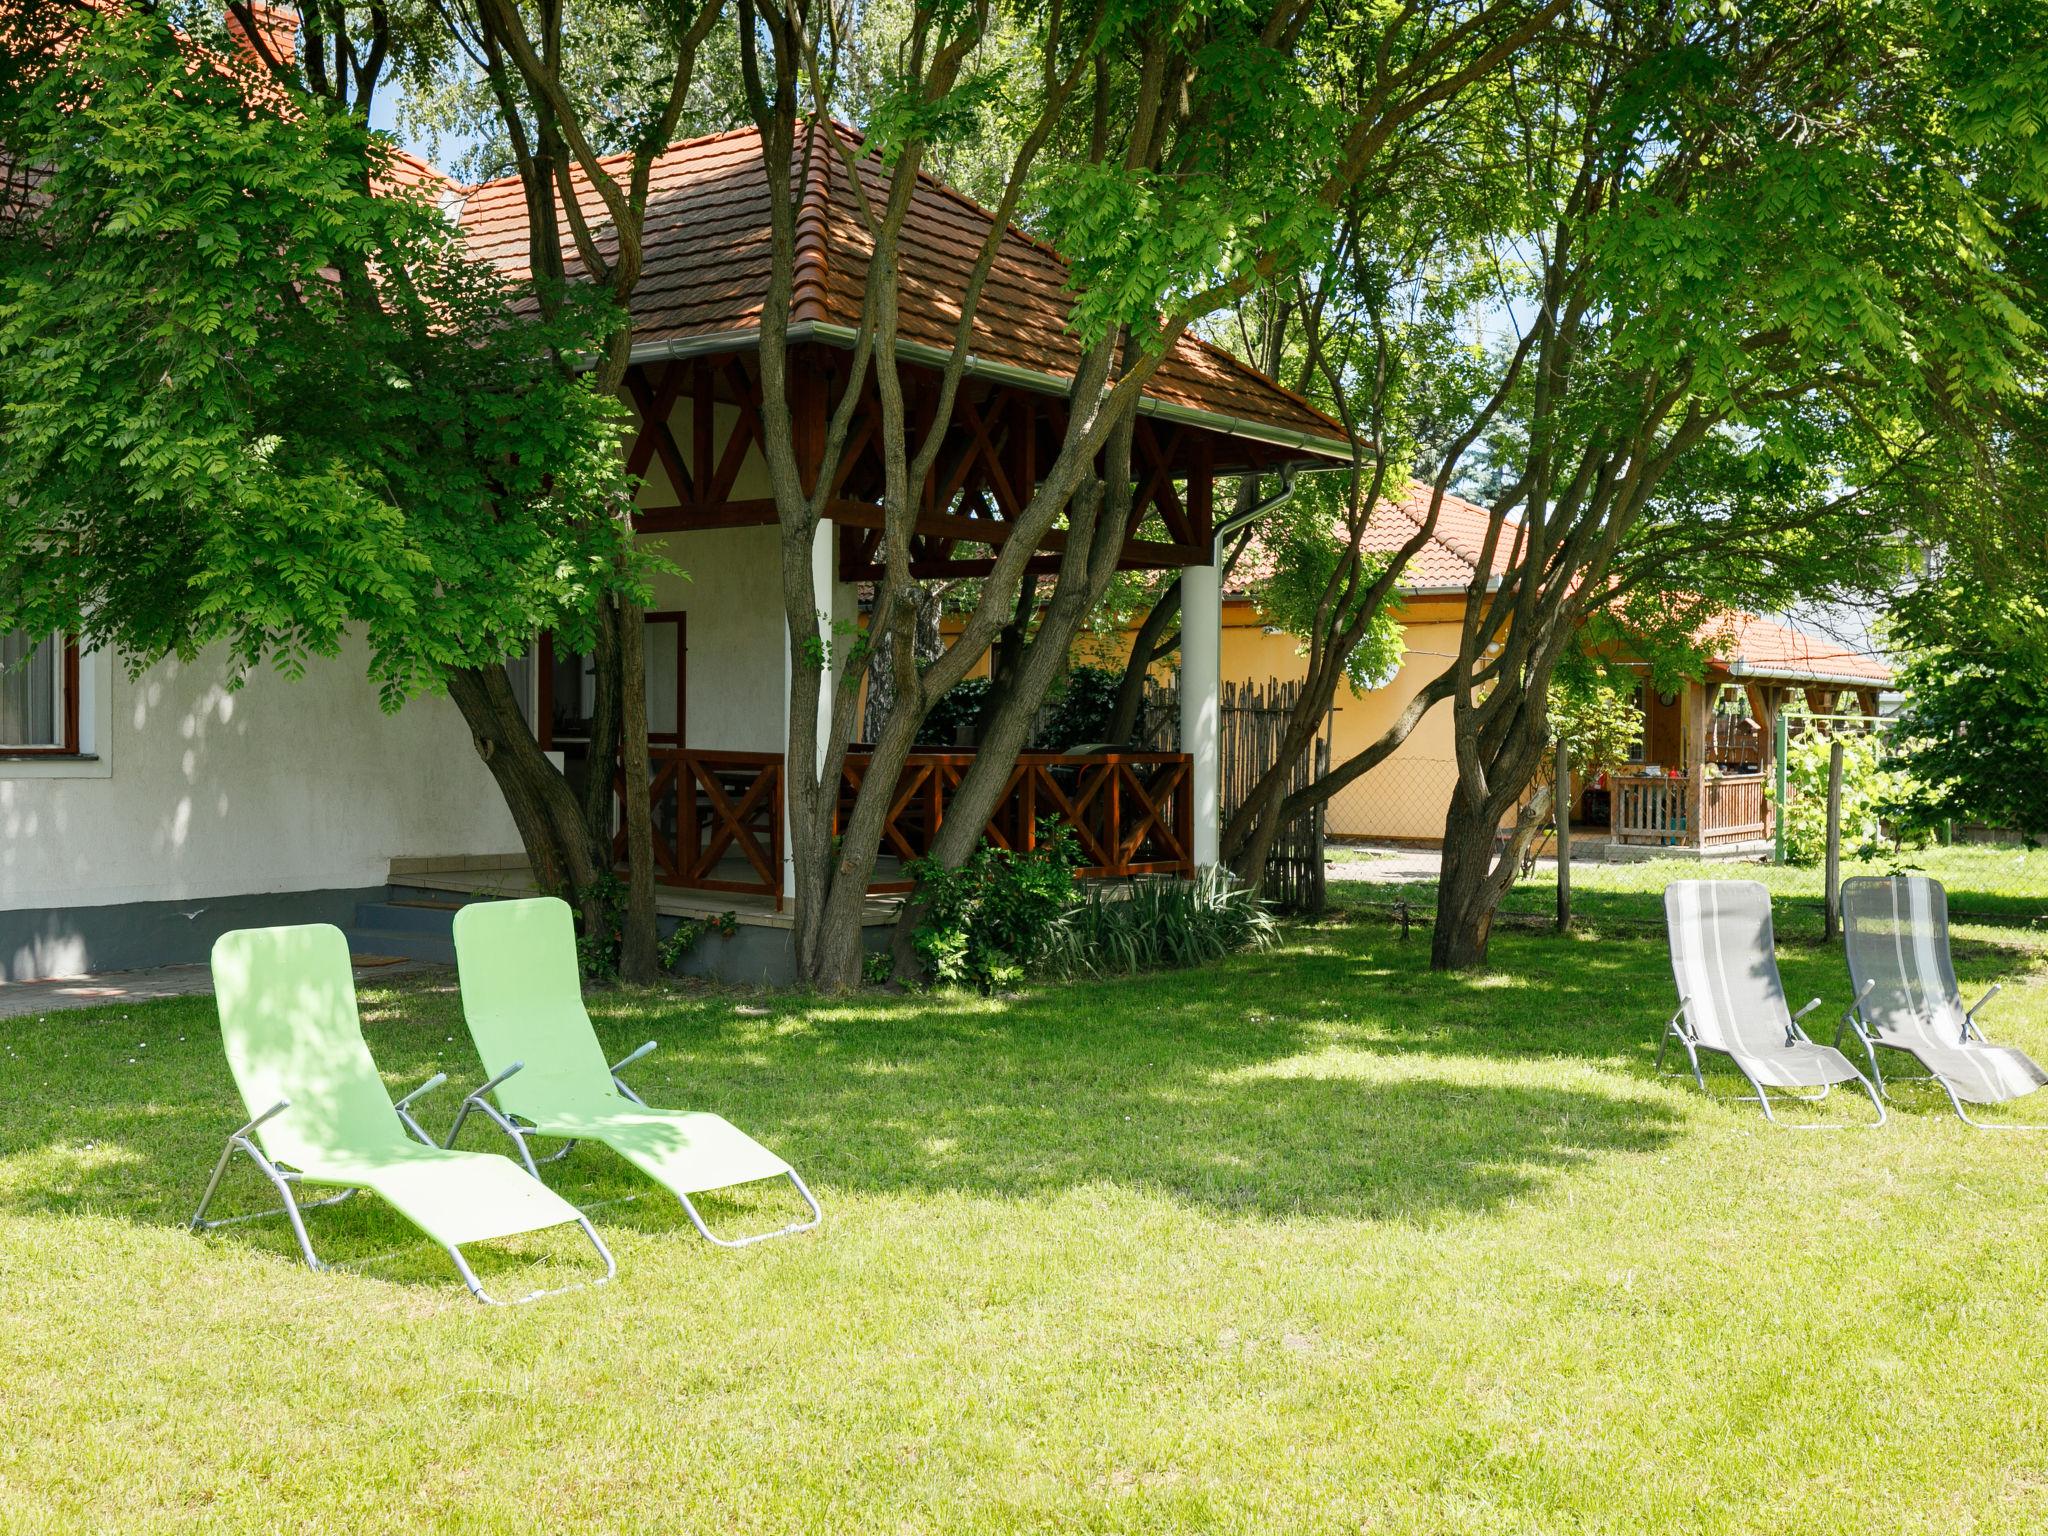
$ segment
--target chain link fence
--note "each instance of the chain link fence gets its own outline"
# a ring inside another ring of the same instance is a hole
[[[1957,935],[2048,954],[2048,850],[1998,828],[1951,825],[1905,833],[1895,811],[1913,789],[1891,718],[1787,714],[1767,742],[1753,724],[1718,744],[1723,754],[1700,774],[1618,772],[1577,784],[1567,828],[1546,824],[1517,868],[1497,921],[1509,926],[1662,932],[1664,888],[1674,879],[1756,879],[1770,887],[1780,936],[1817,943],[1836,933],[1840,882],[1859,875],[1923,872],[1945,884]],[[1440,833],[1456,765],[1420,760],[1385,765],[1333,797],[1329,816],[1331,905],[1415,927],[1434,919]],[[1351,826],[1389,826],[1389,801],[1430,807],[1435,825],[1408,838],[1346,839]],[[2015,765],[2015,772],[2048,771],[2042,765]]]

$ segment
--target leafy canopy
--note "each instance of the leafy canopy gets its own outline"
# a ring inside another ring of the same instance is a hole
[[[13,164],[33,168],[0,214],[0,549],[0,628],[67,629],[122,651],[134,667],[225,641],[238,674],[267,660],[292,673],[361,625],[387,709],[446,675],[521,650],[537,626],[579,636],[598,591],[635,577],[624,546],[617,407],[577,377],[574,362],[604,330],[605,314],[579,299],[555,322],[531,318],[514,283],[465,255],[460,236],[425,198],[397,193],[388,144],[349,115],[253,81],[175,35],[159,17],[128,11],[85,19],[62,46],[17,47],[0,57],[0,111]]]
[[[1894,610],[1889,636],[1906,658],[1897,682],[1906,696],[1899,732],[1902,761],[1915,792],[1904,810],[1909,821],[1925,829],[1946,821],[1985,824],[2038,837],[2048,832],[2048,630],[2048,582],[2036,571],[2031,579],[1990,586],[1959,569],[1903,598]]]
[[[1317,639],[1346,629],[1357,617],[1372,581],[1384,567],[1384,559],[1367,551],[1358,554],[1361,578],[1347,588],[1333,580],[1350,553],[1350,538],[1344,518],[1342,475],[1304,476],[1292,499],[1265,517],[1257,536],[1271,559],[1270,569],[1253,583],[1253,600],[1267,622],[1299,640],[1304,654]],[[1406,651],[1398,602],[1388,602],[1366,617],[1357,643],[1344,659],[1344,676],[1354,689],[1363,691],[1385,686],[1400,668]]]

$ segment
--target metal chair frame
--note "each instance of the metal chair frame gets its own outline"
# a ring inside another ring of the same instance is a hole
[[[345,1186],[336,1195],[303,1202],[294,1194],[294,1185],[324,1183],[269,1158],[257,1143],[256,1132],[265,1123],[291,1106],[287,1097],[230,1133],[188,1227],[197,1232],[285,1214],[307,1266],[318,1272],[332,1268],[316,1256],[302,1212],[338,1204],[359,1192],[361,1186]],[[205,1216],[236,1153],[246,1154],[279,1194],[281,1205],[271,1209],[209,1220]],[[617,1275],[616,1261],[587,1218],[579,1214],[575,1220],[605,1265],[605,1273],[597,1279],[568,1286],[538,1289],[504,1303],[488,1294],[458,1245],[442,1244],[467,1288],[479,1301],[492,1305],[513,1305],[606,1283]],[[411,1113],[412,1103],[447,1082],[446,1073],[437,1074],[395,1102],[392,1108],[408,1133],[426,1147],[436,1146]]]

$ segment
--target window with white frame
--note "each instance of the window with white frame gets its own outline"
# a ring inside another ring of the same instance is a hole
[[[0,631],[0,754],[77,754],[79,750],[78,659],[76,644],[60,634],[36,634]]]

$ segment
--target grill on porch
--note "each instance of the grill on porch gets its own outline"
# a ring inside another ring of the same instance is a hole
[[[1191,757],[1181,752],[1119,752],[1086,754],[1024,753],[1016,761],[985,833],[994,845],[1020,851],[1037,846],[1041,822],[1051,817],[1073,833],[1081,852],[1083,877],[1113,879],[1148,874],[1193,875]],[[650,753],[656,879],[673,887],[771,896],[780,907],[784,888],[783,754],[663,748]],[[908,891],[903,864],[927,854],[976,755],[962,752],[916,752],[907,759],[890,804],[872,891]],[[846,817],[871,765],[871,755],[849,752],[842,771],[839,816]],[[623,832],[615,850],[624,859]]]

